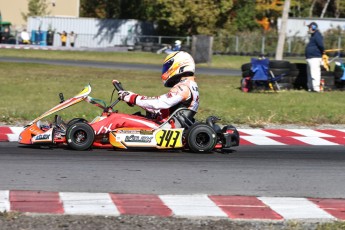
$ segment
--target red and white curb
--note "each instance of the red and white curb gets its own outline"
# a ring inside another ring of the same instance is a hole
[[[19,137],[19,135],[23,129],[23,127],[14,127],[0,126],[0,142],[17,142]]]
[[[244,220],[276,220],[280,221],[297,219],[306,220],[316,219],[321,220],[345,220],[345,199],[327,199],[307,198],[273,197],[233,196],[200,194],[194,195],[158,195],[136,194],[92,193],[66,192],[24,191],[14,190],[10,191],[6,190],[0,190],[0,212],[18,212],[30,214],[54,214],[77,215],[102,215],[109,216],[132,215],[139,215],[169,217],[214,217]]]
[[[308,145],[331,146],[334,145],[345,145],[345,129],[238,129],[241,138],[240,145]],[[0,142],[14,142],[18,141],[19,134],[24,129],[21,127],[12,127],[0,126]]]
[[[345,145],[345,129],[238,129],[241,137],[241,145],[317,145],[321,146],[330,145]]]

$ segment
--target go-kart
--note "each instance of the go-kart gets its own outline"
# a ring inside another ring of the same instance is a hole
[[[210,152],[214,151],[231,152],[233,147],[239,145],[239,134],[236,128],[231,125],[227,125],[220,127],[216,122],[221,120],[215,116],[208,117],[205,122],[199,122],[194,119],[195,112],[185,108],[178,109],[174,112],[162,123],[153,128],[149,127],[116,127],[100,125],[107,121],[107,124],[117,123],[115,119],[120,116],[129,119],[140,119],[143,123],[149,119],[141,115],[123,114],[114,109],[115,105],[121,100],[118,98],[108,106],[104,101],[90,97],[91,87],[89,83],[79,94],[65,101],[64,96],[60,92],[60,104],[47,111],[28,124],[20,134],[19,139],[19,144],[38,146],[61,147],[68,147],[74,150],[86,150],[94,148],[135,149],[180,149],[193,152]],[[80,102],[85,101],[98,107],[103,110],[102,114],[90,122],[82,118],[75,118],[65,123],[59,115],[55,115],[54,123],[44,125],[41,120],[50,115]],[[114,90],[112,96],[115,90],[119,91],[124,90],[120,82],[113,80]]]

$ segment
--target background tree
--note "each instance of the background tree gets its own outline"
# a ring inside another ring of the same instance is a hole
[[[218,0],[214,1],[206,0],[191,0],[187,1],[181,0],[150,0],[149,2],[155,11],[149,13],[152,13],[148,19],[157,23],[159,32],[164,35],[164,34],[187,35],[204,34],[208,35],[215,34],[221,30],[225,30],[230,29],[230,14],[233,4],[233,0]]]
[[[334,2],[331,2],[330,5],[329,9],[333,9],[334,11],[334,17],[337,18],[341,18],[345,17],[345,1],[341,0],[334,0]]]
[[[157,34],[164,35],[169,35],[182,36],[199,34],[226,35],[257,30],[259,28],[261,29],[269,23],[269,28],[274,29],[278,19],[282,14],[283,7],[285,0],[81,0],[80,16],[85,17],[127,19],[135,19],[152,22],[157,25]],[[289,17],[314,17],[319,18],[324,10],[323,17],[345,17],[345,0],[291,0],[291,5],[289,13]],[[30,0],[36,2],[44,0]],[[327,1],[329,5],[325,8]],[[270,31],[273,34],[276,30]],[[258,23],[261,23],[261,27]]]
[[[80,5],[80,13],[81,17],[91,17],[103,19],[119,18],[119,16],[121,12],[121,7],[120,9],[121,4],[121,0],[81,0]]]
[[[46,0],[28,0],[28,13],[21,13],[24,20],[27,21],[28,17],[33,16],[45,16],[49,14],[48,10],[47,12],[48,4]]]
[[[244,1],[236,0],[238,1],[234,1],[234,4],[230,12],[231,14],[231,18],[233,31],[238,31],[240,32],[249,30],[251,31],[260,27],[256,21],[257,17],[258,18],[256,14],[255,7],[256,6],[255,1],[250,0]]]

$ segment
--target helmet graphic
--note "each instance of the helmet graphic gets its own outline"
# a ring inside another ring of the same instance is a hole
[[[174,85],[180,81],[181,77],[186,75],[189,76],[193,76],[195,72],[195,65],[194,60],[191,55],[186,52],[182,51],[178,51],[170,54],[165,58],[162,70],[162,76],[161,76],[163,83],[165,87],[173,87]]]

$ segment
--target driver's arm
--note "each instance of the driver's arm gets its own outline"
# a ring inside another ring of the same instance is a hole
[[[176,85],[166,94],[160,96],[154,97],[149,97],[136,94],[130,92],[127,96],[123,97],[123,100],[130,103],[131,104],[135,104],[142,108],[151,112],[153,111],[157,111],[161,109],[166,109],[170,108],[175,105],[190,98],[192,96],[189,88],[185,85]]]

